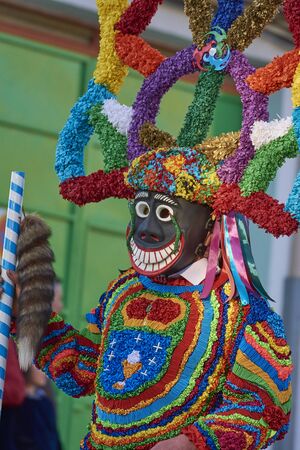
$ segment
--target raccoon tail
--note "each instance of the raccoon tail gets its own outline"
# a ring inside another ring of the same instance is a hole
[[[39,346],[41,340],[50,317],[52,309],[51,305],[54,295],[54,291],[55,273],[53,269],[54,255],[49,245],[48,240],[51,234],[50,228],[47,225],[38,215],[30,214],[25,217],[21,225],[21,231],[18,242],[17,251],[17,257],[18,263],[16,272],[20,286],[20,294],[18,303],[17,326],[17,334],[18,350],[20,366],[23,370],[27,370],[31,365]]]

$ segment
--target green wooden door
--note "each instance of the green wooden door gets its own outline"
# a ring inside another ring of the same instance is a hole
[[[25,210],[39,212],[53,229],[52,243],[56,258],[55,268],[64,285],[64,317],[77,328],[84,327],[84,314],[97,305],[98,298],[105,289],[109,281],[117,275],[119,269],[127,268],[129,264],[124,237],[128,218],[126,202],[113,199],[99,204],[78,208],[62,200],[58,193],[58,183],[54,170],[55,149],[58,133],[64,124],[70,109],[77,99],[84,91],[93,70],[95,62],[92,58],[7,35],[0,34],[0,207],[6,206],[10,173],[13,169],[26,171]],[[65,450],[79,449],[79,442],[85,433],[91,410],[91,398],[72,399],[60,393],[58,397],[58,420]],[[176,134],[179,130],[193,95],[193,86],[179,81],[172,91],[164,98],[158,124],[161,128]],[[212,133],[240,128],[241,106],[238,98],[224,93],[219,100],[215,121],[212,128]],[[102,168],[102,160],[97,141],[93,138],[86,152],[86,169],[88,173]],[[127,79],[120,97],[122,102],[131,104],[143,79],[132,72]]]

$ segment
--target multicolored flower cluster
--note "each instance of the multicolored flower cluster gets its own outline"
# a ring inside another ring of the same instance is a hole
[[[246,197],[251,198],[251,219],[255,216],[261,227],[265,224],[264,214],[253,214],[255,209],[267,208],[271,201],[263,194],[286,158],[296,157],[296,145],[300,146],[299,65],[300,61],[299,42],[299,26],[300,6],[296,0],[284,0],[284,11],[294,38],[296,48],[275,60],[264,68],[256,70],[241,53],[273,17],[282,1],[256,0],[243,11],[243,0],[219,0],[215,16],[210,0],[185,0],[185,11],[189,19],[194,44],[167,58],[139,36],[147,27],[163,0],[133,0],[129,6],[125,0],[114,2],[97,0],[99,15],[101,21],[100,42],[100,51],[94,76],[87,92],[74,107],[58,142],[56,168],[62,182],[61,193],[65,198],[81,205],[91,201],[99,201],[108,197],[131,198],[133,189],[149,189],[180,196],[186,200],[212,204],[215,195],[221,184],[226,187],[217,194],[217,204],[222,201],[220,197],[224,193],[224,205],[237,204],[228,201],[227,185],[235,194],[241,187],[241,205],[250,205]],[[196,49],[206,45],[210,31],[222,27],[227,36],[227,42],[231,47],[231,56],[227,68],[219,72],[210,67],[207,72],[200,73],[193,101],[186,115],[184,124],[177,139],[158,129],[155,124],[162,98],[173,85],[183,76],[198,71],[193,56]],[[207,137],[214,115],[217,98],[226,73],[231,76],[241,97],[243,108],[242,131],[238,135],[226,134],[213,139]],[[268,95],[284,87],[289,87],[293,84],[294,107],[293,127],[278,135],[274,131],[275,124],[268,124]],[[279,230],[295,230],[293,217],[300,220],[299,174],[284,211],[273,202],[272,209],[276,226],[272,228],[277,237]],[[131,108],[120,104],[114,95],[119,89],[127,72],[127,65],[138,71],[146,78]],[[93,132],[97,132],[104,158],[104,170],[85,176],[83,161],[83,150]],[[160,166],[161,161],[153,162],[154,157],[161,154],[160,147],[171,154],[177,149],[184,153],[195,152],[198,162],[190,165],[181,165],[172,157],[165,166]],[[263,135],[273,137],[264,145],[257,145],[256,139],[263,139],[259,127],[264,130]],[[129,166],[128,182],[132,189],[126,188],[123,177]],[[289,227],[279,225],[288,213]],[[243,207],[245,213],[249,210]]]
[[[215,166],[211,164],[205,156],[195,149],[190,148],[168,148],[150,151],[134,160],[129,169],[127,176],[127,181],[130,187],[135,190],[148,190],[166,193],[172,196],[177,196],[183,198],[188,201],[200,203],[210,204],[220,185]]]

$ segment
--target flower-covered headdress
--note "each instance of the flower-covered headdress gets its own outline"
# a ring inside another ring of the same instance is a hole
[[[214,13],[210,0],[184,0],[185,12],[189,18],[193,39],[192,45],[167,58],[144,41],[140,36],[150,22],[163,0],[133,0],[129,6],[127,0],[97,0],[100,22],[100,51],[95,72],[86,93],[75,105],[59,139],[57,150],[56,169],[61,181],[60,189],[63,197],[79,205],[100,201],[109,197],[132,198],[136,190],[151,190],[181,197],[189,201],[211,205],[216,217],[222,217],[223,244],[226,248],[226,257],[237,286],[251,286],[250,277],[258,292],[262,291],[251,255],[246,217],[275,236],[290,235],[298,229],[300,218],[300,174],[296,181],[286,206],[264,193],[285,159],[297,156],[300,140],[300,54],[299,50],[300,4],[298,0],[285,0],[285,14],[294,37],[296,48],[264,68],[255,70],[242,53],[273,18],[278,10],[283,0],[254,0],[244,11],[243,0],[218,0],[218,7]],[[186,115],[183,126],[177,138],[158,129],[155,123],[162,97],[181,77],[200,71],[193,101]],[[226,74],[231,76],[240,95],[243,106],[242,130],[238,133],[228,133],[212,138],[207,137],[212,121],[218,95]],[[293,84],[294,117],[268,122],[268,94]],[[127,74],[128,66],[138,71],[145,79],[132,107],[121,105],[116,96]],[[86,176],[83,163],[84,148],[94,132],[98,135],[104,158],[104,169]],[[243,246],[235,244],[235,237],[240,241],[242,236]]]

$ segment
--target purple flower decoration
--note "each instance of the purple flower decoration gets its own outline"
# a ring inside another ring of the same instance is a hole
[[[235,83],[237,90],[240,94],[243,106],[243,117],[242,128],[239,146],[235,154],[231,157],[227,159],[218,171],[218,175],[223,182],[228,184],[237,183],[240,181],[249,162],[253,157],[255,151],[251,139],[251,130],[254,122],[259,120],[268,121],[268,97],[251,89],[246,82],[246,78],[255,71],[255,68],[250,64],[245,56],[238,51],[232,51],[231,61],[227,67],[227,71],[232,77]]]
[[[193,45],[178,52],[172,57],[165,60],[154,73],[145,80],[133,106],[134,111],[130,128],[128,134],[128,159],[131,161],[142,154],[149,150],[140,143],[139,135],[139,131],[142,125],[146,122],[150,122],[155,124],[155,120],[159,111],[161,100],[165,93],[176,83],[178,79],[185,75],[196,72],[198,69],[193,60],[193,54],[196,47]]]

